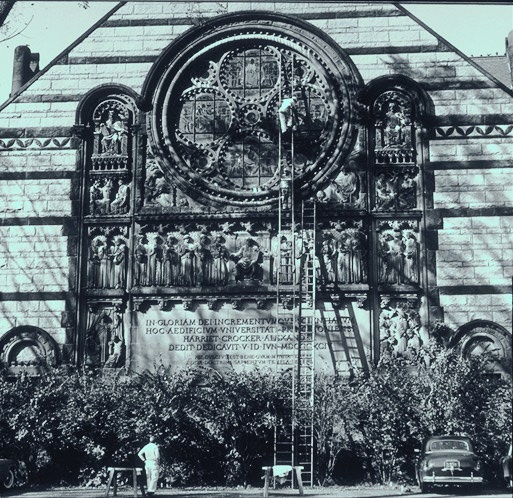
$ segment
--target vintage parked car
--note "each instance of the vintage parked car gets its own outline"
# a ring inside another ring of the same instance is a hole
[[[508,453],[501,460],[502,469],[503,473],[504,481],[506,485],[509,489],[513,488],[512,454],[512,445],[510,445]]]
[[[481,485],[483,481],[481,461],[474,452],[470,437],[445,435],[431,437],[425,442],[416,468],[417,480],[422,493],[430,491],[436,485],[445,485],[449,484],[460,485]]]
[[[9,489],[13,487],[15,483],[16,477],[16,473],[18,465],[17,461],[12,459],[0,458],[0,482],[5,489]]]

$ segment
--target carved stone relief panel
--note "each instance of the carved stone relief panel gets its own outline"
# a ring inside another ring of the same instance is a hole
[[[94,124],[94,130],[92,152],[88,160],[87,189],[87,213],[89,217],[124,216],[130,213],[130,195],[132,187],[132,174],[131,170],[132,156],[132,148],[133,104],[125,97],[119,97],[103,100],[93,111],[92,120]]]
[[[107,226],[88,227],[88,249],[87,272],[87,285],[88,289],[126,289],[126,281],[128,257],[128,231],[127,227]]]
[[[130,191],[131,183],[128,175],[104,174],[98,175],[90,174],[89,201],[89,214],[93,217],[98,217],[108,215],[112,215],[116,216],[128,214],[130,209]]]
[[[332,206],[337,208],[361,210],[367,208],[366,167],[360,165],[357,159],[351,158],[348,162],[343,165],[339,173],[334,179],[330,180],[327,187],[317,192],[316,198],[320,205]]]
[[[416,162],[415,134],[415,129],[413,121],[413,104],[410,98],[404,93],[395,90],[391,90],[383,93],[375,100],[372,111],[375,119],[375,149],[374,147],[375,160],[377,164],[391,164],[412,163]]]
[[[318,235],[318,245],[317,249],[319,280],[322,286],[340,286],[358,284],[363,284],[367,282],[368,254],[368,239],[361,221],[340,221],[336,222],[329,222],[329,227],[323,229]]]
[[[403,168],[376,168],[375,173],[375,199],[374,208],[378,211],[391,211],[412,210],[417,208],[417,187],[419,171],[417,167]]]
[[[270,226],[266,224],[255,224],[248,222],[230,222],[222,223],[212,222],[207,225],[200,225],[196,223],[152,224],[142,225],[136,237],[134,251],[134,287],[223,287],[231,285],[259,285],[270,282],[270,250],[271,241]]]
[[[379,321],[380,333],[380,350],[381,360],[383,361],[392,356],[402,356],[408,358],[416,354],[423,342],[421,336],[421,325],[419,309],[419,299],[414,295],[409,296],[381,296]]]
[[[87,311],[87,325],[84,349],[86,365],[107,368],[118,368],[124,366],[126,358],[126,342],[123,315],[123,307],[120,301],[89,301]]]
[[[394,221],[385,221],[379,222],[377,227],[378,235],[378,283],[391,285],[410,284],[419,284],[419,262],[420,250],[418,222],[411,220]]]
[[[190,197],[184,194],[182,191],[164,170],[153,154],[150,147],[147,147],[145,157],[141,168],[138,193],[138,203],[140,212],[149,214],[153,213],[172,212],[187,212],[198,207],[203,210],[205,206],[200,206]]]

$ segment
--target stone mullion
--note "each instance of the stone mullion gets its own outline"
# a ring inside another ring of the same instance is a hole
[[[126,366],[130,368],[132,359],[132,348],[134,333],[134,323],[137,329],[137,312],[134,311],[134,306],[133,299],[129,299],[132,294],[134,264],[134,244],[136,233],[135,215],[138,211],[140,197],[142,194],[140,187],[140,181],[143,166],[146,158],[145,154],[148,138],[146,131],[146,126],[144,125],[145,115],[141,112],[138,116],[137,124],[133,128],[133,151],[134,151],[132,163],[132,184],[130,204],[130,227],[129,231],[126,278],[127,301],[126,310],[127,312],[125,318],[126,322],[125,352],[126,350]]]
[[[78,367],[83,363],[85,342],[85,334],[87,319],[87,308],[84,290],[86,287],[88,268],[87,261],[88,245],[87,234],[87,228],[83,223],[87,209],[88,198],[89,166],[93,148],[93,141],[92,130],[84,125],[83,125],[75,128],[75,132],[78,138],[82,140],[82,144],[80,148],[80,157],[77,161],[78,166],[77,168],[81,173],[81,182],[80,205],[78,216],[80,223],[77,260],[78,264],[76,294],[77,292],[77,303],[75,325],[74,362]]]

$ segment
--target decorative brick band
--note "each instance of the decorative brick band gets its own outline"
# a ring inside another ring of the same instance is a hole
[[[455,126],[451,126],[435,127],[435,139],[448,139],[471,138],[499,138],[511,136],[513,135],[513,124],[499,124],[495,125],[477,125]]]
[[[62,148],[71,149],[71,137],[59,137],[57,138],[0,138],[0,150],[32,149],[64,149]]]

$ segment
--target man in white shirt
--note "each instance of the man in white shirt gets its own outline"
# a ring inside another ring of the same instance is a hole
[[[150,436],[149,441],[138,453],[138,457],[145,462],[145,468],[147,480],[147,495],[152,496],[156,491],[159,474],[159,461],[160,455],[158,446],[154,443],[155,439],[154,436]]]

